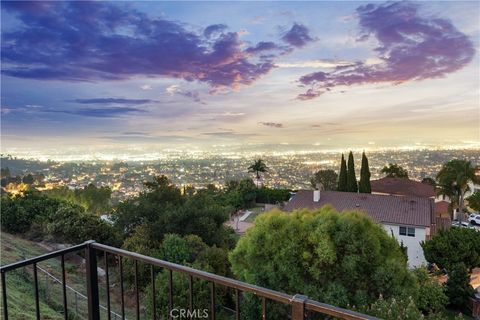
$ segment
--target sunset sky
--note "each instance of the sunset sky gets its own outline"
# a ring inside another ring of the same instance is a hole
[[[147,2],[2,2],[2,35],[1,114],[2,152],[69,146],[78,146],[127,148],[132,145],[177,146],[207,148],[211,145],[266,144],[302,144],[320,148],[428,146],[472,146],[480,142],[480,101],[479,92],[480,6],[477,2]]]

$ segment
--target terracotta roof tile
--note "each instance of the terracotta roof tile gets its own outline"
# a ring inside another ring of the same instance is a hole
[[[284,211],[292,211],[296,209],[316,209],[328,204],[333,206],[339,212],[350,209],[356,209],[364,211],[377,222],[397,225],[401,224],[430,227],[434,222],[434,204],[433,199],[417,197],[403,197],[384,195],[330,191],[321,191],[320,202],[313,202],[313,190],[300,190],[296,194],[284,207]]]
[[[427,197],[427,198],[435,196],[435,192],[434,187],[428,184],[413,180],[401,178],[392,178],[387,177],[371,181],[371,188],[372,192],[408,196]]]

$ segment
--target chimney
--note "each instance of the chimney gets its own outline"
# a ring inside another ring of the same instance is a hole
[[[320,200],[320,190],[314,190],[313,193],[313,201],[315,202],[319,202]]]

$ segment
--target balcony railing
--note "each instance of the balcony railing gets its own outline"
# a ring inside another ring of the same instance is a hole
[[[99,282],[98,278],[97,257],[103,255],[105,275],[107,319],[111,319],[111,315],[115,314],[111,309],[109,275],[109,267],[108,260],[110,256],[116,256],[119,262],[119,269],[121,304],[121,317],[125,320],[124,280],[123,259],[132,259],[134,264],[135,311],[136,319],[140,319],[140,309],[138,276],[138,262],[143,263],[150,266],[152,302],[151,303],[151,319],[157,319],[156,293],[155,282],[156,268],[162,268],[169,271],[168,282],[168,290],[169,312],[173,307],[173,286],[172,273],[177,272],[189,277],[188,310],[194,310],[194,298],[195,292],[193,284],[193,279],[201,279],[209,282],[211,291],[210,302],[209,318],[214,320],[216,316],[216,286],[220,285],[235,290],[235,305],[234,312],[236,320],[240,320],[241,306],[240,296],[242,292],[253,294],[261,299],[262,319],[267,319],[267,301],[273,301],[291,307],[290,320],[302,320],[307,319],[307,313],[312,313],[326,315],[339,319],[358,320],[373,320],[377,318],[311,300],[303,295],[290,295],[199,270],[157,259],[136,253],[97,243],[91,240],[85,243],[0,267],[3,305],[3,316],[4,320],[9,320],[8,301],[8,290],[6,284],[8,272],[24,267],[33,266],[33,273],[36,319],[41,319],[40,300],[39,296],[38,263],[47,260],[60,257],[62,278],[61,282],[63,291],[63,313],[65,320],[69,319],[67,299],[67,288],[65,272],[65,255],[84,249],[86,269],[86,281],[88,305],[88,320],[100,320]]]

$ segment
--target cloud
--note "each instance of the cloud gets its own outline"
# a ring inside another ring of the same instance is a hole
[[[342,60],[320,59],[314,60],[301,61],[291,62],[277,62],[275,65],[280,68],[335,68],[341,66],[351,66],[353,62]]]
[[[27,105],[23,107],[9,108],[7,113],[13,112],[18,113],[30,114],[35,113],[57,113],[74,115],[90,117],[105,118],[111,118],[126,115],[133,113],[143,113],[147,111],[134,107],[120,107],[98,108],[90,108],[68,109],[58,109],[50,107],[35,105]]]
[[[139,104],[143,104],[156,102],[155,100],[145,99],[134,99],[114,98],[94,98],[90,99],[74,99],[69,101],[81,104],[125,104],[130,105]]]
[[[69,114],[89,117],[104,118],[111,118],[126,115],[133,113],[142,113],[147,111],[138,108],[130,107],[116,107],[112,108],[86,108],[71,110],[45,110],[42,112],[51,112]]]
[[[264,126],[275,128],[284,128],[283,124],[282,123],[266,122],[260,122],[258,123]]]
[[[374,83],[386,83],[399,84],[410,81],[438,78],[454,72],[466,66],[473,58],[475,51],[472,41],[462,33],[447,19],[421,16],[418,3],[405,2],[390,2],[383,4],[370,4],[356,8],[362,33],[359,41],[364,41],[371,36],[379,43],[375,50],[377,57],[370,58],[363,62],[359,61],[347,66],[338,66],[333,72],[313,72],[302,77],[298,80],[302,85],[311,87],[304,93],[299,95],[297,99],[306,100],[315,98],[337,86],[347,86]]]
[[[247,48],[246,51],[246,52],[254,54],[260,53],[261,52],[274,50],[278,48],[278,46],[273,42],[259,42],[256,46]]]
[[[213,24],[215,25],[211,25],[205,28],[203,33],[205,37],[209,38],[213,35],[218,34],[220,34],[225,30],[229,28],[224,24]]]
[[[2,34],[2,74],[14,77],[44,80],[89,81],[112,80],[122,80],[143,77],[166,77],[206,83],[214,89],[226,87],[231,88],[251,84],[274,68],[273,61],[265,57],[257,57],[250,52],[246,52],[237,32],[228,32],[226,25],[212,25],[207,27],[202,34],[193,32],[183,23],[167,20],[161,17],[151,17],[124,4],[104,2],[8,2],[2,3],[2,9],[18,19],[18,23],[12,24],[9,29]]]
[[[146,84],[144,86],[143,84],[140,88],[145,91],[151,90],[154,88],[150,85]]]
[[[314,41],[314,40],[309,34],[309,30],[304,25],[295,23],[294,24],[290,30],[284,33],[283,37],[282,35],[282,40],[289,44],[289,45],[300,48],[304,46],[308,43]]]
[[[198,102],[203,104],[205,103],[201,100],[200,95],[198,91],[187,90],[181,89],[179,85],[171,85],[164,90],[171,95],[177,94],[191,99],[196,102]]]

